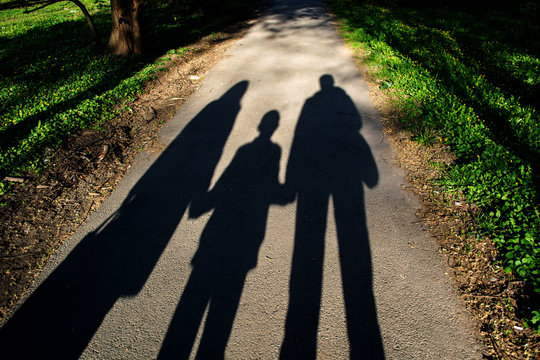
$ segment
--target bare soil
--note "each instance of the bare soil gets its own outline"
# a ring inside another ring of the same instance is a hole
[[[144,93],[136,100],[127,104],[128,110],[99,129],[87,129],[70,139],[61,148],[48,150],[44,161],[50,164],[41,175],[29,175],[19,179],[12,194],[0,199],[0,203],[7,203],[0,210],[0,323],[5,320],[18,301],[40,273],[43,266],[54,252],[75,230],[112,192],[138,153],[144,149],[152,149],[159,130],[164,123],[171,119],[183,102],[197,89],[205,74],[217,61],[223,57],[230,46],[245,33],[248,23],[240,23],[221,33],[213,34],[189,46],[189,51],[183,55],[167,55],[170,59],[166,66],[168,71],[160,72],[156,79],[146,84]]]
[[[449,149],[439,141],[428,147],[413,141],[412,134],[404,129],[399,119],[402,118],[400,110],[393,105],[392,92],[380,90],[381,79],[377,79],[373,71],[365,61],[365,55],[359,49],[350,49],[355,53],[359,69],[370,86],[371,97],[382,119],[384,136],[392,143],[396,153],[396,162],[405,171],[409,189],[415,193],[422,204],[422,209],[417,215],[427,230],[437,239],[441,253],[447,257],[448,264],[452,270],[456,285],[466,306],[478,322],[478,330],[485,343],[484,359],[540,359],[540,335],[530,329],[524,328],[521,314],[534,301],[527,294],[524,283],[505,272],[500,261],[500,254],[489,237],[475,235],[474,217],[482,210],[473,204],[469,203],[458,193],[446,193],[437,182],[444,176],[444,172],[456,159]]]
[[[0,200],[8,204],[0,209],[0,322],[4,321],[17,302],[39,274],[43,266],[52,254],[97,207],[108,197],[129,167],[135,156],[143,149],[152,149],[160,126],[171,118],[188,96],[196,90],[205,73],[222,57],[235,40],[242,36],[246,27],[240,26],[233,30],[208,37],[190,46],[190,50],[185,56],[171,55],[167,72],[162,72],[156,80],[147,84],[145,92],[135,101],[128,104],[129,111],[124,113],[98,130],[85,130],[65,143],[61,148],[48,151],[46,159],[50,164],[40,176],[28,175],[22,183],[17,183],[13,194]],[[485,359],[539,359],[540,336],[530,329],[524,329],[518,312],[531,301],[524,294],[524,284],[505,273],[498,263],[498,252],[489,239],[470,235],[474,225],[471,217],[480,210],[456,194],[445,194],[437,185],[436,181],[455,160],[449,150],[439,143],[427,148],[412,141],[411,135],[400,126],[400,112],[392,106],[391,94],[380,90],[378,80],[372,76],[370,68],[362,62],[363,54],[354,49],[359,59],[359,68],[370,85],[372,98],[382,117],[385,135],[394,146],[398,163],[405,170],[410,190],[416,193],[424,206],[418,218],[439,241],[441,253],[445,254],[464,302],[478,322],[478,332],[485,338]]]

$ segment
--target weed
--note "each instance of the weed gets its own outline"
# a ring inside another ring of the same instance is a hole
[[[539,26],[530,10],[535,7],[534,2],[528,1],[504,13],[495,10],[483,9],[482,14],[443,7],[381,7],[372,3],[355,5],[355,1],[333,0],[331,4],[337,15],[342,19],[341,32],[348,42],[366,54],[368,62],[379,78],[384,79],[380,89],[391,89],[397,106],[403,110],[402,124],[413,133],[415,141],[428,145],[438,141],[450,148],[457,157],[456,164],[448,168],[439,184],[446,192],[457,192],[481,209],[475,216],[477,233],[489,235],[502,253],[501,260],[506,270],[524,280],[533,293],[540,295],[540,210],[538,205],[540,197],[540,123],[537,109],[540,96],[540,47],[532,40],[540,34]],[[538,312],[533,313],[530,324],[538,324]]]
[[[104,55],[93,47],[92,40],[83,16],[78,8],[69,2],[55,4],[30,14],[23,14],[24,9],[0,11],[0,179],[6,175],[17,176],[29,173],[39,173],[46,165],[44,158],[45,150],[57,148],[68,138],[85,128],[96,128],[115,117],[124,102],[135,99],[143,90],[145,82],[156,78],[155,73],[168,71],[165,65],[173,54],[184,56],[188,51],[186,45],[206,34],[214,33],[235,18],[231,16],[182,17],[182,22],[176,21],[178,10],[165,8],[165,3],[149,0],[147,8],[147,43],[153,45],[144,56],[134,56],[128,59]],[[110,29],[110,8],[104,1],[94,2],[83,0],[93,16],[99,33],[106,34]],[[12,185],[0,180],[0,196],[9,193]]]

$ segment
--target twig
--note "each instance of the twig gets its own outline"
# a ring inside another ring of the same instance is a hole
[[[494,350],[495,350],[495,354],[499,360],[504,359],[500,356],[499,351],[499,350],[493,338],[489,332],[485,333],[487,334],[489,338]]]
[[[461,264],[460,262],[456,261],[455,257],[453,255],[449,255],[447,259],[447,264],[450,268],[454,268]],[[452,259],[452,264],[454,265],[450,265],[450,259]]]
[[[17,255],[11,256],[4,256],[0,257],[0,259],[12,259],[19,258],[27,256],[32,255],[32,253],[26,253],[24,254]]]
[[[497,299],[501,299],[505,298],[502,296],[497,295],[499,294],[493,295],[481,295],[467,294],[463,294],[463,296],[479,298]]]
[[[28,9],[23,12],[24,14],[28,14],[44,8],[58,2],[65,1],[67,0],[51,0],[53,1],[49,1],[44,4],[33,9],[28,10]]]
[[[112,176],[108,177],[99,187],[97,187],[96,191],[99,191],[105,184],[111,180]]]
[[[105,157],[107,153],[109,148],[108,145],[103,145],[102,150],[97,159],[97,162],[101,162]]]
[[[95,169],[91,161],[86,156],[82,155],[80,157],[88,163],[92,169],[92,170],[96,170]]]
[[[152,121],[157,117],[157,112],[154,107],[150,106],[150,108],[152,111],[152,115],[150,119],[146,121],[146,124],[148,124]]]
[[[94,186],[96,185],[92,182],[87,180],[86,177],[81,177],[81,179],[79,179],[89,185]]]
[[[13,182],[23,183],[25,179],[23,178],[17,177],[13,177],[7,176],[2,180],[6,181]]]
[[[149,142],[156,140],[155,139],[158,137],[156,136],[152,136],[152,137],[146,140],[142,145],[143,149]]]
[[[90,214],[95,203],[95,200],[93,200],[84,218],[84,220],[87,219]]]

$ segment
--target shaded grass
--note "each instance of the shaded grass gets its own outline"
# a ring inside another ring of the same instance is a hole
[[[155,72],[165,70],[164,64],[167,60],[167,53],[184,53],[186,45],[235,22],[248,14],[250,9],[249,2],[242,3],[233,0],[224,2],[221,6],[230,6],[232,15],[196,15],[185,5],[181,10],[156,1],[148,2],[145,17],[147,47],[143,56],[136,56],[126,59],[107,55],[93,45],[90,33],[80,10],[70,2],[59,3],[30,14],[23,14],[24,9],[9,10],[0,12],[0,179],[7,175],[22,176],[39,172],[46,164],[45,152],[58,146],[70,136],[83,128],[96,127],[115,116],[115,111],[121,111],[119,104],[135,98],[144,88],[144,83],[154,77]],[[93,18],[104,43],[110,31],[110,10],[107,4],[84,1]],[[2,180],[0,184],[0,195],[8,191],[10,185]]]
[[[500,9],[489,7],[474,10],[452,7],[359,5],[347,0],[329,1],[337,15],[343,19],[342,32],[349,43],[356,47],[362,48],[378,76],[383,79],[381,87],[393,93],[394,102],[407,114],[401,121],[412,131],[417,141],[429,145],[435,142],[444,142],[457,156],[458,160],[439,182],[450,192],[458,192],[483,209],[477,218],[475,232],[480,236],[487,235],[495,242],[502,254],[501,260],[507,270],[525,281],[531,293],[540,294],[540,249],[538,245],[540,222],[539,193],[540,177],[540,128],[538,112],[540,97],[540,49],[537,40],[540,34],[539,26],[535,19],[538,10],[533,1],[523,1],[517,6]],[[529,324],[537,327],[540,320],[538,309],[528,309]]]

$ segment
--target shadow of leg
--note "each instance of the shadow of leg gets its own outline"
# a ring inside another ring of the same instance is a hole
[[[197,359],[224,359],[226,346],[230,336],[235,316],[237,311],[243,288],[246,275],[245,273],[240,273],[233,277],[229,276],[222,276],[219,284],[210,301],[210,306],[203,334],[197,355]]]
[[[341,191],[333,196],[339,247],[344,297],[347,321],[347,327],[350,346],[350,359],[384,359],[384,354],[380,334],[372,288],[372,273],[369,240],[366,225],[363,195],[360,187],[360,192]]]
[[[322,192],[299,193],[297,208],[295,241],[291,273],[289,305],[286,322],[285,336],[280,355],[282,359],[316,359],[317,337],[322,287],[322,276],[324,256],[324,245],[328,205],[328,195]]]
[[[209,279],[201,273],[199,269],[195,268],[185,288],[181,299],[173,317],[165,339],[163,343],[159,354],[158,359],[185,359],[189,358],[203,315],[210,298],[213,284],[209,283]]]

